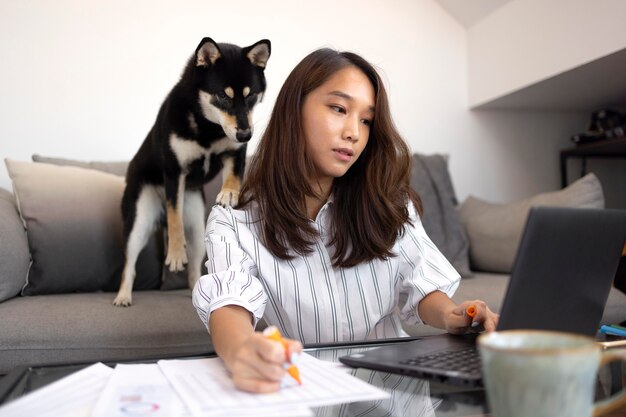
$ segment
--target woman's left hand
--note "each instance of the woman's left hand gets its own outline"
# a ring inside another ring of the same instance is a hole
[[[467,333],[472,327],[473,322],[481,325],[487,332],[495,331],[500,316],[491,311],[484,301],[480,300],[474,300],[472,301],[465,301],[454,308],[446,315],[445,320],[446,329],[449,333],[456,334],[460,334]],[[474,306],[475,314],[473,318],[467,314],[467,309]]]

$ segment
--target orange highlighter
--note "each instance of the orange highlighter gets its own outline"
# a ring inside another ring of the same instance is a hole
[[[263,331],[263,335],[267,338],[281,343],[285,350],[286,359],[288,363],[284,365],[286,370],[289,375],[301,385],[302,384],[298,368],[294,364],[297,358],[297,354],[294,353],[291,357],[289,357],[288,350],[288,345],[283,339],[277,327],[275,326],[269,326]]]
[[[477,314],[477,310],[475,306],[473,305],[469,305],[471,306],[468,306],[465,312],[467,315],[469,317],[473,319],[476,315]],[[474,328],[478,327],[480,323],[476,322],[472,322],[471,327]]]

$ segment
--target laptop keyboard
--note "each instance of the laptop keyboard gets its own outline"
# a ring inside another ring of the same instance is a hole
[[[452,351],[443,351],[424,355],[420,355],[402,362],[403,364],[441,370],[461,372],[466,374],[477,375],[481,375],[481,363],[479,353],[477,347],[470,347],[465,349]]]

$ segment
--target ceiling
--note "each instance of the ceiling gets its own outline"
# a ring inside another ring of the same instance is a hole
[[[626,48],[614,53],[512,92],[473,107],[475,109],[524,109],[593,111],[602,108],[626,108],[626,76]],[[453,17],[467,29],[475,24],[512,0],[435,0]]]
[[[531,85],[474,107],[474,109],[488,108],[513,109],[565,110],[593,111],[603,108],[626,108],[626,76],[626,48],[619,51]]]
[[[434,0],[438,3],[451,15],[467,29],[477,22],[505,4],[513,0]]]

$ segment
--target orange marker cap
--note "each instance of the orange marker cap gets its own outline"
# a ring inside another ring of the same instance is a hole
[[[468,307],[467,306],[466,313],[470,318],[474,318],[476,316],[477,312],[477,310],[475,306],[472,305]]]

